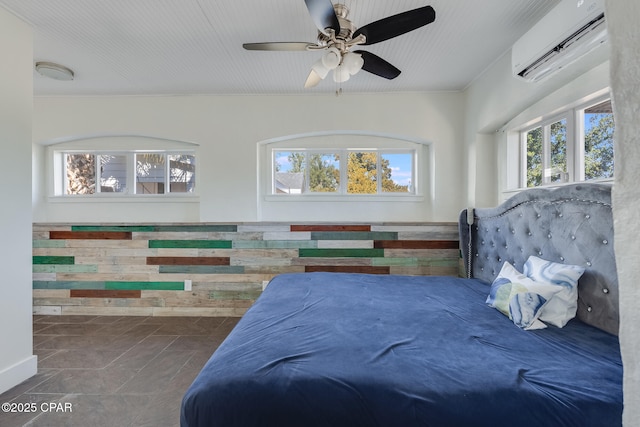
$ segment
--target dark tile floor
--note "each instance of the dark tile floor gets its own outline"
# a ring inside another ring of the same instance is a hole
[[[49,316],[34,316],[34,352],[38,357],[38,374],[0,396],[0,403],[11,402],[34,408],[35,412],[8,413],[0,412],[0,426],[81,426],[85,427],[116,426],[178,426],[180,405],[183,394],[213,352],[237,323],[238,318],[174,317]]]

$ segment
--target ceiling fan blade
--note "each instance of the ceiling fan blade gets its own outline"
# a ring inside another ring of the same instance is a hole
[[[364,61],[364,64],[361,69],[373,74],[390,80],[395,78],[402,72],[387,61],[368,51],[356,50],[355,53],[361,54]]]
[[[369,45],[381,42],[409,32],[433,22],[436,16],[435,11],[430,5],[387,17],[364,26],[355,31],[352,38],[355,38],[362,33],[366,38],[366,42],[361,45]]]
[[[316,71],[312,69],[306,81],[305,82],[304,87],[305,89],[314,87],[318,85],[323,79],[322,78]]]
[[[326,29],[331,27],[337,35],[340,31],[340,25],[332,4],[331,0],[304,0],[313,21],[316,26],[322,33],[327,34]]]
[[[243,44],[244,49],[248,50],[271,51],[306,51],[309,46],[316,46],[315,44],[306,42],[267,42],[265,43],[247,43]]]

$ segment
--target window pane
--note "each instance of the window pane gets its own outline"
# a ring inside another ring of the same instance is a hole
[[[321,154],[317,153],[307,153],[307,157],[309,172],[309,192],[338,192],[340,183],[339,155],[334,153]]]
[[[613,138],[615,127],[612,108],[610,99],[600,104],[591,107],[584,110],[584,130],[585,156],[584,160],[585,164],[585,180],[613,177],[614,169],[614,157]]]
[[[165,194],[165,158],[164,154],[150,153],[141,153],[136,155],[136,194]]]
[[[94,194],[96,191],[96,156],[92,154],[66,154],[66,175],[67,179],[66,194]]]
[[[303,152],[274,151],[274,193],[283,194],[299,194],[305,191],[305,156]]]
[[[526,133],[527,165],[527,187],[534,187],[542,184],[542,152],[543,134],[542,127],[538,127]]]
[[[350,152],[348,159],[348,169],[347,173],[348,181],[348,185],[347,192],[353,194],[377,194],[377,152]]]
[[[381,170],[382,192],[408,192],[412,191],[411,185],[413,157],[411,153],[400,153],[398,154],[381,154]]]
[[[195,186],[195,156],[191,155],[179,155],[173,154],[168,156],[170,164],[170,192],[175,193],[193,193]]]
[[[127,162],[127,156],[123,155],[99,155],[101,168],[100,169],[100,193],[111,192],[126,192]]]
[[[546,177],[550,178],[550,182],[565,182],[568,180],[567,169],[567,160],[566,119],[550,124],[550,169]]]

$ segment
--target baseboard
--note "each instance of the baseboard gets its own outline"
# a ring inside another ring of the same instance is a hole
[[[37,355],[32,355],[19,362],[0,371],[0,394],[5,392],[33,376],[37,373]]]

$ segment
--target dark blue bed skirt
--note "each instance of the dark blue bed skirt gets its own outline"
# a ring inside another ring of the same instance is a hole
[[[209,360],[184,396],[181,412],[181,426],[437,426],[517,426],[620,426],[622,422],[622,365],[617,337],[572,319],[566,327],[531,331],[520,330],[505,316],[484,304],[490,285],[477,280],[446,277],[416,277],[329,273],[305,273],[278,275]]]

